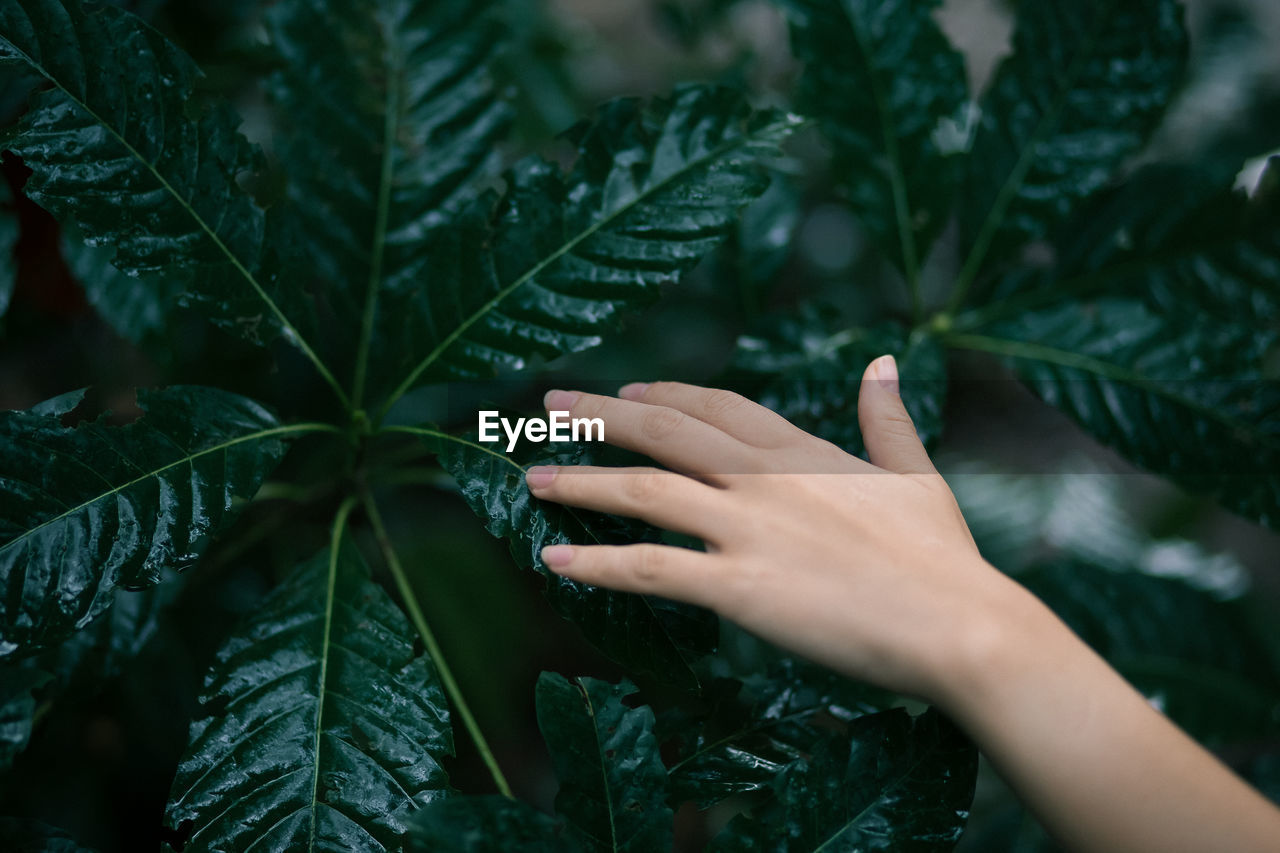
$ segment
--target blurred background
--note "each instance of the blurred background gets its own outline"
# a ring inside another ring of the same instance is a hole
[[[163,807],[205,669],[219,643],[277,576],[324,541],[331,510],[325,494],[306,491],[325,471],[283,471],[264,491],[183,588],[138,657],[111,681],[85,680],[41,715],[30,749],[0,782],[4,811],[44,819],[100,850],[132,850],[157,843]],[[1231,596],[1250,586],[1269,614],[1280,608],[1280,537],[1135,469],[1013,382],[989,381],[991,363],[974,357],[953,359],[944,434],[936,455],[986,548],[1042,553],[1106,550]],[[761,318],[816,296],[858,321],[901,309],[901,286],[824,179],[824,150],[815,136],[797,139],[779,185],[749,212],[742,239],[731,243],[599,349],[555,362],[535,378],[504,383],[504,405],[532,405],[542,390],[559,384],[669,378],[713,384],[729,363],[736,338]],[[21,196],[23,166],[6,156],[0,215],[16,222],[15,284],[4,308],[0,353],[0,407],[20,409],[70,389],[91,386],[95,405],[129,419],[133,387],[174,382],[215,384],[283,404],[285,414],[306,413],[322,394],[290,351],[252,348],[179,309],[121,324],[97,310],[83,284],[98,261],[69,249],[53,220]],[[712,80],[747,88],[761,104],[785,105],[797,69],[779,11],[764,0],[531,0],[507,4],[516,39],[503,70],[521,119],[508,155],[563,152],[555,137],[607,97],[664,94],[679,80]],[[427,613],[517,794],[548,809],[556,786],[533,716],[533,682],[541,669],[614,678],[622,674],[543,603],[535,578],[515,570],[503,543],[490,539],[444,478],[422,460],[406,456],[391,525]],[[1196,161],[1248,187],[1280,140],[1280,4],[1272,0],[1190,0],[1185,4],[1192,41],[1192,78],[1143,158]],[[257,82],[270,68],[258,20],[266,0],[135,0],[117,3],[151,20],[206,69],[206,85],[233,98],[245,119],[244,132],[269,148],[271,126]],[[1008,46],[1014,4],[997,0],[947,0],[938,18],[966,59],[972,91],[979,91]],[[966,849],[1042,850],[1038,831],[985,770]],[[458,789],[487,792],[489,779],[463,736],[450,769]],[[680,849],[697,849],[726,814],[683,811],[677,819]],[[953,237],[944,236],[926,272],[926,291],[943,292],[953,266]],[[1280,784],[1280,743],[1262,743],[1233,762],[1263,762]],[[0,122],[10,123],[22,109],[21,87],[0,78]],[[404,400],[404,419],[438,408],[429,391]]]

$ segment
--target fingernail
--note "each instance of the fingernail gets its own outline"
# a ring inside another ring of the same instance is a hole
[[[542,561],[549,567],[553,569],[561,568],[568,565],[572,559],[574,550],[572,546],[568,545],[552,545],[543,548],[541,552]]]
[[[578,399],[580,395],[575,392],[560,390],[549,390],[544,397],[544,407],[549,411],[568,411]]]
[[[618,394],[620,398],[634,401],[640,399],[648,387],[650,383],[640,382],[636,382],[625,385],[619,389]]]
[[[895,358],[891,355],[885,355],[876,361],[875,374],[885,388],[895,394],[899,394],[899,377]]]
[[[526,482],[531,489],[541,489],[550,485],[557,475],[557,469],[552,466],[533,466],[526,473]]]

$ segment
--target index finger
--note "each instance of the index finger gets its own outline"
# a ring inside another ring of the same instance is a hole
[[[642,453],[672,469],[713,481],[729,475],[757,470],[760,466],[755,457],[759,452],[715,427],[673,408],[585,393],[554,390],[545,395],[544,404],[548,411],[568,411],[573,418],[600,418],[604,425],[604,440],[613,445]]]
[[[765,449],[774,449],[802,440],[806,434],[777,413],[735,392],[675,382],[655,382],[651,383],[633,383],[621,388],[618,395],[624,399],[671,407],[707,423],[749,445]]]

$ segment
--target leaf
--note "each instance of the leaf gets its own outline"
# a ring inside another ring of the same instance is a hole
[[[80,845],[69,835],[63,831],[34,820],[9,817],[0,817],[0,847],[11,853],[93,853],[90,849]]]
[[[1010,260],[1016,251],[1064,220],[1084,198],[1104,187],[1119,166],[1143,146],[1184,77],[1189,50],[1180,5],[1174,0],[1082,0],[1070,3],[1020,3],[1011,56],[1002,62],[983,98],[980,123],[968,163],[968,187],[961,197],[962,244],[968,255],[957,286],[964,289],[979,273]]]
[[[156,583],[164,569],[181,569],[195,563],[214,537],[240,510],[284,454],[288,437],[331,427],[313,424],[281,426],[270,412],[251,400],[213,388],[174,386],[163,390],[139,391],[137,400],[145,415],[128,426],[114,427],[101,420],[63,428],[59,418],[79,402],[79,394],[65,395],[27,412],[0,413],[0,449],[7,462],[0,492],[0,657],[39,650],[82,628],[111,604],[117,587],[141,588]]]
[[[206,680],[201,717],[194,722],[165,817],[171,827],[191,820],[195,825],[184,850],[400,850],[408,814],[447,793],[449,782],[438,760],[454,751],[446,701],[430,659],[416,654],[414,636],[403,614],[368,576],[368,571],[354,546],[342,540],[339,523],[333,546],[303,563],[267,597],[240,631],[223,646]]]
[[[586,677],[568,679],[546,671],[539,676],[536,692],[538,725],[546,741],[561,784],[555,808],[574,828],[585,851],[633,851],[639,853],[671,849],[673,813],[665,803],[667,777],[653,732],[654,713],[647,705],[629,709],[622,700],[636,692],[634,685],[624,679],[618,686]]]
[[[977,766],[977,751],[956,728],[933,709],[913,718],[900,708],[852,720],[849,738],[831,736],[827,749],[817,750],[811,760],[798,762],[783,773],[776,786],[776,796],[749,816],[736,816],[707,849],[714,851],[768,850],[777,853],[789,851],[950,851],[963,831],[973,797]]]
[[[131,275],[157,270],[181,281],[212,318],[250,338],[268,338],[280,330],[324,371],[323,366],[285,315],[286,309],[298,314],[306,296],[300,290],[282,291],[263,249],[264,219],[262,211],[236,181],[261,167],[261,154],[235,130],[239,122],[226,103],[211,101],[197,91],[201,73],[186,55],[136,17],[109,5],[86,10],[82,0],[13,0],[0,7],[0,63],[36,71],[53,85],[32,98],[31,108],[16,126],[0,137],[0,147],[12,148],[34,172],[23,189],[28,197],[63,221],[76,222],[89,245],[111,244],[116,268]]]
[[[44,82],[43,78],[28,69],[22,69],[0,64],[0,132],[8,128],[27,107],[28,100],[32,92]],[[0,193],[7,193],[8,187],[6,183],[0,186]]]
[[[509,125],[510,109],[498,99],[490,67],[504,34],[492,5],[478,0],[401,0],[389,4],[359,0],[292,0],[273,6],[267,14],[272,45],[283,66],[268,85],[287,132],[280,135],[280,157],[288,176],[287,207],[302,238],[303,255],[297,259],[323,287],[331,309],[351,340],[342,360],[354,370],[356,405],[362,400],[366,381],[383,395],[398,378],[387,365],[400,363],[400,353],[370,335],[373,326],[363,326],[364,337],[357,342],[355,317],[371,324],[384,288],[416,289],[431,281],[423,240],[427,232],[442,225],[472,195],[475,184],[492,170],[497,142]]]
[[[1222,601],[1181,581],[1132,572],[1110,570],[1079,560],[1066,559],[1043,564],[1019,574],[1017,579],[1043,600],[1082,638],[1178,724],[1201,740],[1217,743],[1258,739],[1280,732],[1280,667],[1254,632],[1242,600]]]
[[[454,220],[453,227],[429,233],[420,271],[402,280],[426,279],[428,286],[393,290],[382,315],[390,321],[375,333],[388,351],[405,353],[408,374],[392,396],[392,401],[418,382],[489,375],[499,368],[520,369],[534,356],[550,357],[595,346],[623,312],[655,301],[660,283],[676,279],[722,240],[741,208],[763,192],[768,182],[760,166],[800,121],[795,117],[772,112],[751,113],[740,96],[726,89],[684,86],[670,99],[646,105],[629,98],[604,105],[593,122],[578,127],[570,134],[579,154],[570,173],[535,158],[522,161],[506,174],[507,191],[501,198],[487,197]]]
[[[756,673],[743,680],[719,679],[707,693],[717,696],[708,714],[702,716],[680,711],[667,712],[659,720],[659,736],[665,740],[668,734],[675,743],[669,766],[672,803],[694,801],[703,810],[733,795],[769,790],[780,774],[796,762],[811,756],[825,741],[831,729],[812,723],[846,721],[888,705],[876,691],[863,689],[821,668],[786,658],[767,673]]]
[[[863,373],[870,361],[889,352],[898,359],[903,400],[925,445],[932,446],[940,436],[947,380],[945,354],[935,339],[924,334],[909,335],[904,326],[889,322],[867,329],[846,326],[833,309],[807,303],[795,314],[769,317],[756,332],[739,338],[727,381],[805,431],[832,442],[855,455],[865,451],[857,418],[857,401]]]
[[[1210,318],[1182,319],[1155,314],[1139,300],[1121,298],[1102,298],[1084,303],[1069,303],[1024,314],[1017,319],[995,323],[982,334],[952,334],[944,340],[952,346],[989,352],[1003,357],[1040,397],[1064,411],[1105,444],[1113,447],[1139,466],[1170,477],[1188,489],[1208,494],[1228,508],[1274,527],[1280,523],[1280,385],[1258,367],[1277,340],[1276,331],[1219,323]]]
[[[176,600],[182,589],[182,578],[172,575],[149,589],[137,590],[118,588],[108,609],[88,625],[37,657],[39,664],[55,675],[60,689],[64,689],[74,680],[84,678],[90,681],[100,681],[116,675],[124,664],[138,655],[159,630],[161,613]]]
[[[1221,186],[1200,170],[1183,166],[1153,165],[1142,168],[1119,188],[1099,194],[1062,228],[1053,240],[1054,266],[1004,278],[995,287],[992,299],[1018,298],[1007,306],[997,305],[988,310],[1010,313],[1021,305],[1049,303],[1090,294],[1127,294],[1144,299],[1155,312],[1187,316],[1209,315],[1236,325],[1246,317],[1251,323],[1276,325],[1280,312],[1280,205],[1260,193],[1251,200],[1243,191]]]
[[[32,730],[36,704],[33,692],[43,686],[50,678],[49,673],[25,664],[7,663],[0,665],[0,769],[7,769],[28,743]]]
[[[961,121],[968,94],[963,58],[950,44],[932,17],[938,0],[786,0],[793,54],[805,64],[795,92],[797,111],[820,119],[833,148],[833,175],[848,192],[853,210],[901,272],[914,284],[929,248],[946,223],[954,199],[957,174],[952,153],[940,140]]]
[[[64,232],[62,245],[64,258],[71,273],[83,287],[87,299],[102,319],[121,336],[136,344],[156,339],[169,328],[174,310],[183,291],[183,283],[180,278],[153,273],[130,275],[120,271],[112,264],[112,252],[109,248],[90,246]]]
[[[551,817],[524,803],[498,795],[481,796],[457,796],[432,802],[418,812],[410,819],[406,850],[419,853],[506,853],[517,849],[521,853],[577,853],[582,849],[567,831],[563,822]]]
[[[544,592],[556,611],[579,626],[588,640],[624,666],[663,679],[682,689],[695,690],[699,684],[690,664],[715,648],[718,621],[710,611],[652,596],[643,596],[582,584],[552,572],[543,565],[540,555],[543,546],[568,542],[614,544],[656,540],[659,532],[641,523],[533,499],[522,476],[525,467],[538,464],[611,464],[604,450],[589,450],[584,446],[546,445],[534,458],[518,461],[484,446],[436,432],[422,436],[443,465],[457,480],[463,497],[493,536],[508,539],[511,553],[521,567],[535,570],[547,580]]]

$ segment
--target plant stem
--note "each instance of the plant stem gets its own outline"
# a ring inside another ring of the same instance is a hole
[[[399,104],[399,82],[398,63],[389,59],[387,63],[387,90],[384,108],[385,112],[382,160],[371,253],[370,268],[351,396],[353,409],[360,409],[363,403],[378,292],[381,283],[393,177],[396,132]]]
[[[388,535],[379,510],[368,488],[362,490],[361,497],[376,538],[406,608],[438,672],[445,690],[489,770],[497,788],[503,796],[514,799],[511,789],[455,680],[440,648],[421,610],[398,556]]]

